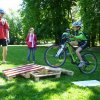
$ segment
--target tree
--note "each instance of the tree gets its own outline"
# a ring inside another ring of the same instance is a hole
[[[7,15],[5,16],[8,22],[9,22],[10,30],[10,44],[14,44],[16,42],[17,44],[21,44],[19,43],[24,40],[23,35],[22,27],[21,20],[20,16],[19,16],[17,12],[17,16],[15,12],[11,11],[10,10],[10,15]]]
[[[29,27],[34,26],[37,32],[38,38],[40,38],[40,39],[45,37],[47,38],[51,37],[49,38],[53,38],[55,39],[55,43],[59,43],[60,41],[61,35],[67,27],[69,27],[70,18],[68,17],[70,17],[71,7],[76,4],[75,3],[76,0],[24,0],[23,3],[23,9],[21,14],[23,19],[23,24],[24,32],[26,33],[28,31]]]
[[[82,20],[84,25],[84,29],[88,34],[89,32],[90,38],[90,44],[91,46],[95,46],[97,44],[95,44],[97,41],[99,35],[99,43],[100,41],[100,0],[95,0],[97,1],[93,0],[78,0],[79,2],[79,4],[81,8],[81,11],[80,9]]]

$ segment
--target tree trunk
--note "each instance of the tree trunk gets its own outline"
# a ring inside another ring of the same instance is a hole
[[[55,44],[60,44],[61,42],[61,34],[57,34],[56,36],[55,34]]]
[[[100,32],[99,34],[99,46],[100,44]]]
[[[91,46],[94,47],[95,45],[95,38],[97,37],[93,36],[92,35],[91,42],[92,43]]]

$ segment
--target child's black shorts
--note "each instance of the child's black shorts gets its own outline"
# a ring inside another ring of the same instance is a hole
[[[5,46],[7,46],[7,40],[5,39],[0,39],[0,45]]]
[[[78,46],[82,48],[83,49],[85,49],[87,46],[87,41],[80,41],[82,42],[78,42]]]

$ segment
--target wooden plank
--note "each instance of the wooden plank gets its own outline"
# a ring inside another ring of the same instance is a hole
[[[30,73],[28,72],[29,73],[24,73],[20,75],[26,78],[30,78]]]
[[[26,65],[21,66],[23,67],[20,66],[15,68],[4,70],[3,71],[4,75],[8,78],[14,77],[20,74],[25,75],[23,76],[28,77],[30,76],[26,74],[29,72],[31,72],[37,70],[43,69],[44,67],[40,65],[36,65],[28,64]]]
[[[44,65],[45,69],[58,72],[61,71],[61,73],[71,76],[75,75],[74,74],[74,72],[70,70],[67,70],[63,68],[53,68],[48,66],[45,66]]]
[[[39,70],[41,71],[30,72],[30,73],[34,78],[35,81],[40,81],[38,80],[42,77],[55,76],[55,78],[60,78],[61,74],[60,70],[59,72],[53,71],[48,70],[48,72],[47,69],[43,69]],[[45,73],[45,70],[47,71]],[[44,70],[44,71],[43,71],[43,70]]]
[[[25,69],[22,68],[21,70],[11,71],[6,72],[5,75],[10,76],[21,74],[26,72],[30,72],[36,70],[43,69],[43,67],[33,68],[34,67],[30,67],[32,68],[28,67]]]
[[[25,65],[18,67],[9,69],[3,70],[3,72],[14,71],[19,70],[23,68],[23,69],[29,67],[42,67],[39,65],[34,65],[36,66],[28,64],[26,65]]]
[[[14,71],[19,70],[30,68],[35,67],[33,68],[42,67],[40,66],[34,65],[36,66],[30,65],[25,65],[27,66],[18,67],[10,69],[4,70],[2,71],[6,73]]]
[[[15,77],[17,76],[13,76],[9,77],[5,76],[7,78],[5,79],[11,80]]]

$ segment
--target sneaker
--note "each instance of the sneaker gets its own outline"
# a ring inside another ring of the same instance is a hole
[[[78,66],[80,68],[84,66],[85,64],[84,60],[83,62],[82,60]]]

